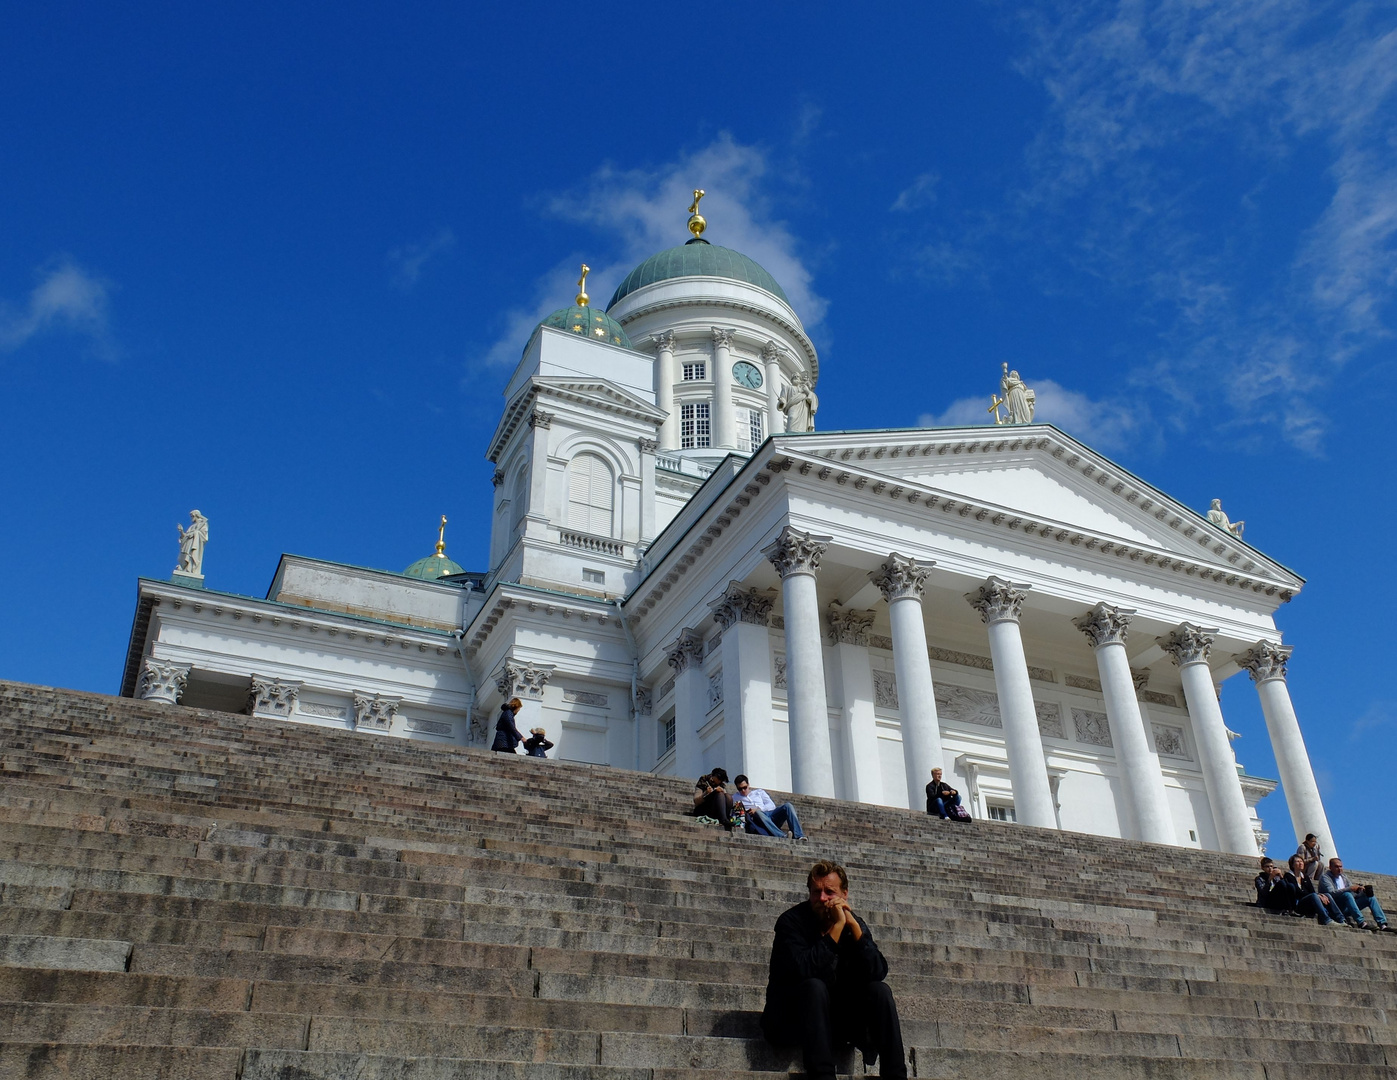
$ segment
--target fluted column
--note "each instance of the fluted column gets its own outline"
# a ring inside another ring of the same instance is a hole
[[[656,377],[656,406],[665,412],[666,416],[658,432],[660,448],[672,450],[680,448],[680,431],[678,410],[674,398],[675,371],[674,348],[674,333],[670,330],[651,336],[657,348]]]
[[[1095,653],[1113,745],[1116,752],[1131,828],[1138,839],[1153,843],[1176,844],[1176,838],[1161,770],[1140,710],[1125,645],[1134,611],[1110,606],[1102,603],[1074,621],[1074,625],[1086,635]]]
[[[1184,622],[1168,635],[1156,640],[1179,667],[1188,711],[1193,722],[1207,792],[1220,845],[1223,851],[1253,856],[1257,854],[1257,844],[1208,664],[1215,633]]]
[[[734,333],[732,329],[712,327],[712,335],[714,344],[712,369],[713,401],[713,446],[726,449],[735,449],[737,445],[735,412],[733,403],[731,345]]]
[[[978,591],[966,595],[967,601],[979,612],[987,627],[1013,793],[1016,818],[1021,823],[1047,828],[1057,828],[1056,817],[1020,631],[1019,619],[1029,585],[1016,585],[992,575]]]
[[[1293,648],[1262,640],[1236,660],[1249,671],[1256,686],[1298,843],[1308,833],[1314,833],[1319,839],[1321,849],[1331,857],[1338,856],[1295,711],[1288,691],[1287,666]]]
[[[706,715],[707,696],[702,671],[704,645],[702,635],[694,629],[683,629],[676,640],[667,647],[667,661],[675,673],[676,683],[674,693],[675,719],[675,770],[677,775],[696,778],[702,771],[702,752],[698,732]]]
[[[870,577],[880,590],[889,606],[895,675],[901,716],[904,765],[906,771],[909,808],[916,810],[924,809],[923,793],[932,768],[943,767],[941,739],[923,617],[922,602],[926,578],[934,563],[917,561],[892,553]]]
[[[775,541],[762,550],[781,576],[787,652],[787,690],[792,786],[797,793],[835,797],[819,616],[815,576],[830,537],[816,536],[785,526]]]
[[[754,785],[778,784],[772,714],[772,671],[768,622],[777,595],[776,591],[745,587],[733,580],[721,598],[709,605],[715,622],[723,629],[720,649],[723,682],[725,767],[734,775],[745,773],[752,777]]]
[[[136,697],[141,699],[173,704],[178,703],[186,687],[191,666],[162,661],[149,656],[143,659]]]
[[[782,433],[784,429],[784,418],[779,408],[781,385],[780,362],[781,351],[774,341],[768,341],[763,347],[761,354],[764,368],[764,385],[766,396],[767,434],[774,435]]]

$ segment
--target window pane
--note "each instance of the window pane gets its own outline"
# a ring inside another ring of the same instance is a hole
[[[569,465],[569,494],[568,523],[571,528],[598,535],[611,536],[613,525],[613,481],[611,471],[606,462],[595,454],[583,453],[577,455]]]

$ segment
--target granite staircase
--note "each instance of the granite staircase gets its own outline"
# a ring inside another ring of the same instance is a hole
[[[200,1080],[669,1080],[680,1077],[768,1078],[800,1071],[799,1054],[767,1047],[757,1031],[773,919],[802,896],[809,862],[831,856],[850,870],[852,903],[871,925],[890,963],[913,1076],[1049,1080],[1053,1078],[1397,1078],[1397,937],[1268,916],[1245,904],[1253,865],[1235,857],[986,822],[962,826],[904,811],[801,798],[810,844],[722,833],[681,815],[691,782],[592,766],[543,761],[0,682],[0,1077],[196,1077]],[[1395,902],[1397,880],[1374,878]]]

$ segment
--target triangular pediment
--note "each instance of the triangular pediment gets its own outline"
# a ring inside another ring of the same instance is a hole
[[[915,490],[925,504],[946,508],[949,503],[982,519],[1010,522],[1016,527],[1068,532],[1085,540],[1158,552],[1300,584],[1300,577],[1105,457],[1048,425],[1030,425],[1008,429],[1000,427],[817,433],[777,438],[780,448],[826,468],[888,479],[855,485],[858,490],[898,491],[897,497],[911,497]]]
[[[562,401],[657,426],[664,421],[666,414],[651,401],[610,380],[592,377],[532,376],[507,405],[491,441],[487,457],[492,461],[498,461],[499,454],[515,430],[524,423],[537,402]]]

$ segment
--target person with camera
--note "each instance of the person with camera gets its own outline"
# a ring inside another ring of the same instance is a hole
[[[1294,909],[1293,898],[1287,897],[1284,887],[1284,872],[1269,857],[1260,857],[1259,872],[1254,880],[1254,886],[1257,906],[1273,913],[1283,913],[1287,908]]]
[[[1313,882],[1317,882],[1325,864],[1326,858],[1320,848],[1317,836],[1310,832],[1298,848],[1295,854],[1301,857],[1304,863],[1304,873]]]
[[[861,1049],[866,1069],[881,1060],[880,1077],[902,1080],[908,1076],[897,1008],[892,992],[885,982],[889,967],[864,920],[855,914],[848,900],[848,878],[843,866],[823,859],[812,866],[807,876],[808,899],[783,913],[776,922],[761,1029],[769,1042],[778,1047],[801,1046],[806,1075],[814,1080],[834,1080],[836,1073],[835,1048],[851,1044]]]
[[[1359,929],[1369,929],[1362,913],[1365,908],[1372,913],[1375,923],[1373,931],[1389,931],[1389,927],[1384,913],[1371,884],[1363,885],[1351,882],[1344,874],[1342,861],[1336,857],[1329,860],[1328,869],[1320,875],[1318,886],[1319,892],[1332,898],[1343,915],[1347,925]]]
[[[725,770],[718,768],[697,779],[693,795],[693,816],[715,820],[727,831],[731,833],[733,826],[733,800],[726,790],[727,776]]]

